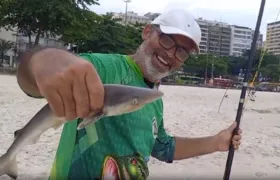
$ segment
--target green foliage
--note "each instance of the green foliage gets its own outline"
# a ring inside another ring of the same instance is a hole
[[[99,5],[98,0],[72,0],[73,5],[74,4],[79,5],[84,9],[89,10],[88,6],[96,4],[97,5]]]
[[[29,43],[30,47],[39,43],[40,37],[46,37],[55,36],[60,38],[66,44],[73,44],[77,46],[76,52],[89,52],[112,53],[116,53],[125,54],[134,52],[142,41],[141,36],[143,24],[136,23],[136,24],[123,25],[119,19],[114,19],[112,14],[108,13],[104,15],[98,15],[87,8],[90,5],[99,4],[97,0],[50,0],[46,1],[36,0],[30,0],[26,1],[22,0],[1,0],[0,5],[0,27],[4,27],[8,30],[11,30],[17,27],[18,32],[29,38]],[[31,36],[35,36],[35,43],[31,42]]]
[[[227,58],[220,57],[216,57],[212,55],[200,54],[200,55],[193,57],[185,63],[184,67],[185,71],[189,72],[192,74],[194,74],[199,77],[204,77],[206,68],[207,67],[208,76],[210,76],[211,73],[212,63],[214,64],[214,76],[218,76],[223,75],[228,73],[228,69]]]
[[[4,54],[9,50],[13,48],[14,44],[13,42],[4,40],[2,39],[0,39],[0,65],[2,65],[4,58]]]
[[[260,68],[260,70],[263,74],[264,76],[272,78],[271,79],[271,81],[275,82],[279,82],[280,78],[280,65],[278,64],[267,64],[269,65],[264,66],[266,67]]]
[[[82,52],[88,52],[111,53],[115,53],[124,54],[133,53],[137,48],[142,41],[141,37],[142,29],[142,24],[128,25],[126,26],[121,23],[120,19],[114,19],[110,13],[106,13],[108,14],[97,16],[91,16],[88,21],[83,24],[82,23],[79,29],[76,24],[68,28],[68,32],[72,32],[71,35],[65,33],[62,38],[63,41],[76,44],[78,47],[77,52],[81,53]],[[92,15],[91,11],[88,15]]]
[[[184,71],[193,75],[200,77],[204,77],[207,67],[207,77],[210,78],[211,76],[212,62],[214,65],[214,77],[225,76],[237,76],[241,69],[246,70],[248,63],[250,51],[248,50],[244,52],[243,56],[239,57],[229,56],[231,57],[215,57],[211,54],[207,55],[203,54],[193,57],[185,63],[184,67]],[[259,50],[257,50],[253,59],[253,65],[251,73],[254,75],[257,71],[261,72],[263,77],[269,77],[273,81],[279,81],[280,77],[280,57],[266,52],[263,57],[262,61],[259,69],[258,66],[263,53],[260,48]]]
[[[2,21],[0,21],[2,27],[4,27],[9,30],[14,30],[12,29],[17,28],[20,33],[28,37],[31,44],[31,36],[35,34],[36,38],[34,44],[38,44],[40,37],[45,36],[49,37],[50,36],[61,35],[66,27],[80,17],[81,22],[83,22],[82,14],[82,10],[79,5],[85,8],[89,5],[96,4],[98,3],[94,0],[55,0],[49,0],[45,1],[37,0],[1,0]]]

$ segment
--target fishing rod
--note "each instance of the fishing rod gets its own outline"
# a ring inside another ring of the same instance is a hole
[[[229,88],[229,85],[226,89],[226,90],[223,97],[221,101],[218,109],[218,113],[220,113],[220,108],[224,99],[227,95],[226,95]]]
[[[255,54],[256,49],[256,45],[259,33],[259,31],[262,19],[265,4],[265,0],[262,0],[261,3],[258,15],[258,17],[255,30],[250,52],[247,68],[243,82],[243,84],[240,97],[237,113],[236,118],[237,125],[233,132],[233,135],[236,135],[238,131],[242,114],[243,110],[243,108],[246,92],[248,85],[249,75],[251,71],[252,68],[253,58]],[[230,176],[231,170],[234,154],[234,148],[232,144],[233,143],[230,143],[228,156],[227,159],[224,175],[223,180],[229,180]]]

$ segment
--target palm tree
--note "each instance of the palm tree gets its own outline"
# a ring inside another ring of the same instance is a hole
[[[99,5],[99,4],[98,0],[73,0],[75,1],[71,1],[73,2],[77,5],[79,5],[84,9],[89,10],[88,6],[95,5]]]
[[[4,56],[7,52],[8,51],[14,46],[14,43],[11,41],[3,40],[5,39],[0,39],[0,65],[2,65],[4,61]]]

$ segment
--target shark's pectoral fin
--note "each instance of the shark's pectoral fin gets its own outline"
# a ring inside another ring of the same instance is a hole
[[[11,161],[11,165],[10,163],[8,170],[7,168],[8,172],[7,170],[7,175],[13,179],[17,179],[18,175],[18,171],[16,158],[15,158]]]
[[[83,119],[81,123],[78,125],[77,130],[83,129],[84,128],[92,123],[96,122],[97,121],[107,115],[105,114],[107,113],[101,112],[97,113],[95,113],[92,115],[88,117]]]
[[[19,130],[14,131],[14,140],[18,137],[22,129],[17,129]]]
[[[14,140],[17,139],[18,136],[20,136],[22,129],[19,129],[15,131],[14,134]],[[41,136],[36,137],[35,139],[31,139],[30,142],[34,144],[35,144],[39,141],[40,137]]]
[[[8,154],[4,154],[1,158],[0,156],[0,176],[5,174],[12,178],[13,179],[17,179],[18,175],[18,170],[17,165],[16,158],[11,159]]]

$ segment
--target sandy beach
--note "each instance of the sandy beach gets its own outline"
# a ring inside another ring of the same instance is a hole
[[[235,152],[231,174],[231,179],[270,179],[280,177],[280,93],[256,92],[256,102],[249,101],[247,102],[241,123],[241,127],[243,130],[243,140],[239,150]],[[160,89],[164,92],[165,126],[168,132],[173,135],[188,137],[196,137],[212,135],[229,126],[235,119],[240,94],[240,90],[227,90],[228,98],[225,98],[218,114],[218,108],[221,100],[225,92],[223,89],[214,89],[178,86],[161,86]],[[1,117],[0,122],[0,156],[4,153],[13,141],[13,132],[18,129],[23,127],[30,119],[46,102],[44,99],[34,99],[27,96],[22,92],[17,84],[15,76],[0,75],[0,113]],[[152,158],[149,163],[150,173],[149,179],[159,178],[170,179],[175,178],[182,179],[222,179],[228,153],[217,152],[212,154],[180,161],[177,161],[172,164],[167,164]],[[44,133],[37,144],[26,146],[18,155],[19,180],[28,179],[47,179],[52,165],[62,128],[56,131],[51,129]],[[0,179],[11,179],[6,176],[2,176]]]

